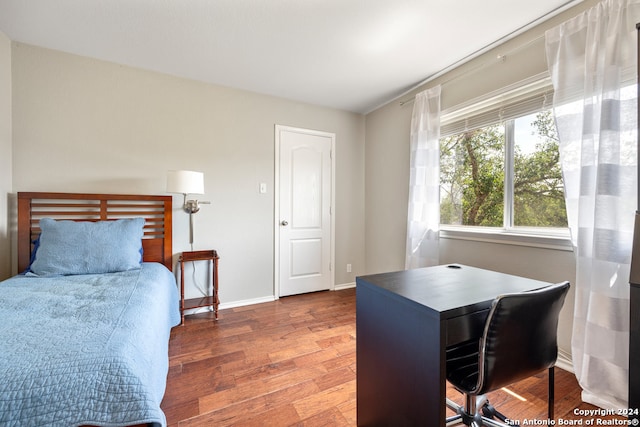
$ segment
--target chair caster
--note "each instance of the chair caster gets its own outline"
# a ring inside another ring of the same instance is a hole
[[[503,422],[507,423],[507,418],[503,414],[498,411],[490,404],[488,400],[487,400],[483,406],[482,408],[482,412],[485,417],[492,418],[497,418]]]

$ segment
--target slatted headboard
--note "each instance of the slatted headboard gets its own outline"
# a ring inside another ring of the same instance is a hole
[[[32,243],[40,233],[39,220],[44,217],[80,221],[93,221],[140,217],[145,219],[143,243],[143,260],[149,262],[160,262],[172,270],[172,196],[95,194],[28,192],[17,192],[18,208],[18,271],[22,272],[28,267],[32,248]]]

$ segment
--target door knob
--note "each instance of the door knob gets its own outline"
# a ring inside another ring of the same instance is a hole
[[[284,220],[281,222],[282,227],[283,226],[287,226],[288,225],[288,221]]]

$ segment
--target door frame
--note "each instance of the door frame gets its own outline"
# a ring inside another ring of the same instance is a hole
[[[275,137],[275,144],[274,211],[274,275],[273,279],[274,285],[274,301],[280,298],[280,232],[281,228],[280,223],[280,131],[288,131],[327,137],[331,138],[331,168],[330,233],[330,275],[329,291],[335,290],[335,219],[336,215],[335,202],[335,196],[336,154],[335,145],[336,137],[335,133],[288,126],[276,124],[274,129]]]

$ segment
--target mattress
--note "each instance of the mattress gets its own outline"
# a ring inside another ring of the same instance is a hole
[[[141,268],[114,273],[45,277],[16,276],[0,283],[0,426],[75,426],[88,424],[114,427],[145,423],[163,426],[167,423],[160,406],[165,391],[168,368],[168,345],[171,328],[180,323],[179,298],[173,274],[160,263],[142,263]]]

